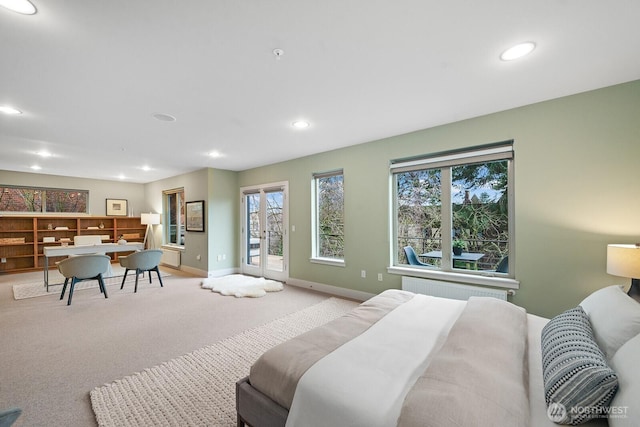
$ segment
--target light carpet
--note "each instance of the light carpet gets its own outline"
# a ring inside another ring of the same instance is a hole
[[[208,289],[226,296],[234,296],[238,298],[243,297],[262,297],[268,292],[274,292],[283,290],[283,283],[261,277],[255,277],[238,274],[227,275],[227,276],[203,279],[202,288]]]
[[[26,283],[17,284],[13,285],[13,292],[15,300],[51,295],[59,295],[62,290],[62,284],[65,278],[56,270],[50,270],[49,275],[49,293],[44,285],[44,279]],[[102,278],[106,286],[121,285],[124,274],[124,268],[113,266],[114,272],[114,276]],[[86,289],[98,288],[98,282],[94,280],[89,281],[84,281],[80,282],[75,285],[74,292]],[[129,271],[125,285],[135,282],[135,271]],[[148,282],[147,272],[144,278],[140,274],[139,281],[139,285],[144,281]],[[160,272],[162,278],[170,276],[170,274],[163,271]],[[152,278],[156,278],[154,282],[158,280],[154,272]]]
[[[157,366],[94,389],[90,393],[91,403],[99,426],[236,426],[235,397],[235,382],[249,374],[250,367],[261,354],[276,345],[343,315],[359,304],[355,302],[334,298],[329,298],[321,302],[273,321]]]

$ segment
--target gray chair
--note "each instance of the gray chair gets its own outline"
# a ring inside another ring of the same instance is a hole
[[[411,246],[407,246],[403,248],[408,262],[411,265],[422,266],[433,267],[433,265],[426,263],[420,261],[417,256],[414,250]]]
[[[65,278],[65,280],[60,298],[62,300],[64,297],[69,280],[71,278],[71,284],[69,292],[69,296],[67,305],[71,304],[74,287],[77,282],[89,280],[98,280],[100,290],[107,299],[107,294],[102,275],[107,271],[110,265],[110,257],[105,255],[93,254],[89,255],[82,255],[71,257],[57,263],[58,270]]]
[[[152,283],[151,271],[155,271],[157,274],[160,282],[160,286],[163,287],[163,284],[158,266],[160,262],[162,254],[162,250],[152,249],[150,250],[143,250],[124,257],[119,257],[120,265],[126,269],[125,272],[120,289],[123,289],[127,274],[131,270],[136,270],[136,276],[134,292],[137,292],[139,274],[148,271],[149,273],[149,283]]]
[[[0,427],[8,427],[12,425],[17,419],[21,414],[22,412],[20,408],[15,408],[8,408],[10,409],[0,411]]]

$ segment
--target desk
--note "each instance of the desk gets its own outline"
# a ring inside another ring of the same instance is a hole
[[[76,246],[72,245],[66,246],[45,246],[43,250],[45,267],[44,268],[44,284],[48,293],[49,283],[49,257],[56,257],[72,255],[77,255],[99,253],[128,252],[143,250],[143,243],[128,243],[123,245],[114,243],[105,243],[107,244],[88,245]]]
[[[454,261],[460,261],[466,263],[469,268],[473,263],[473,269],[477,271],[477,264],[478,260],[482,258],[486,254],[482,253],[472,253],[464,252],[460,255],[451,254]],[[430,251],[432,252],[424,253],[419,255],[420,257],[429,258],[433,258],[442,259],[442,251]]]

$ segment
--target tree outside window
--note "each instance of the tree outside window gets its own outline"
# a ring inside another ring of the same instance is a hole
[[[342,170],[324,174],[314,174],[315,206],[314,231],[315,233],[313,253],[315,258],[323,258],[344,260],[344,182]]]
[[[88,202],[89,190],[58,189],[35,187],[9,186],[0,186],[0,211],[9,212],[34,213],[88,213]]]
[[[512,155],[510,150],[487,155],[483,150],[466,152],[461,155],[426,158],[423,162],[413,160],[392,168],[394,181],[396,265],[409,265],[403,247],[411,246],[427,266],[418,267],[460,272],[489,271],[500,274],[508,274],[508,262],[509,249],[512,244],[510,217],[513,202],[509,199],[510,169]],[[443,256],[443,251],[453,251],[456,245],[463,249],[463,255]]]

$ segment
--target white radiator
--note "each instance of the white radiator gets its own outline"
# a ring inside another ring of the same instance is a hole
[[[494,297],[503,300],[507,300],[507,290],[494,289],[477,286],[466,285],[421,278],[402,276],[402,289],[410,292],[453,299],[466,300],[472,296]]]
[[[176,268],[180,266],[181,258],[181,251],[168,249],[162,248],[163,253],[161,259],[161,263]]]

